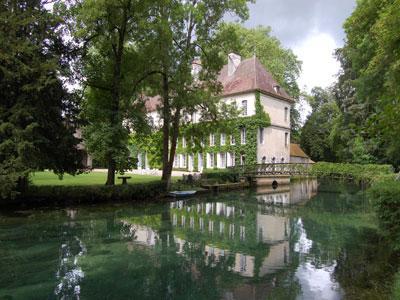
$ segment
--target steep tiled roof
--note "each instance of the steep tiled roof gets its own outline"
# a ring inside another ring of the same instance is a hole
[[[295,144],[291,143],[290,146],[290,156],[306,158],[310,158],[309,157],[301,148],[299,144]]]
[[[219,74],[218,79],[221,83],[223,87],[222,96],[226,96],[250,92],[259,91],[267,95],[290,102],[294,101],[286,92],[283,88],[279,88],[278,92],[273,88],[280,85],[277,82],[256,57],[253,57],[248,59],[243,60],[232,75],[228,75],[228,65],[224,66]],[[153,97],[148,97],[146,104],[146,108],[148,112],[155,111],[160,103],[160,96]]]
[[[231,75],[228,74],[228,66],[226,65],[223,67],[218,78],[223,86],[223,96],[238,94],[257,90],[266,94],[286,101],[293,102],[293,100],[286,92],[283,88],[279,88],[278,92],[273,88],[280,85],[277,82],[256,57],[252,57],[244,60],[239,64],[235,72]]]

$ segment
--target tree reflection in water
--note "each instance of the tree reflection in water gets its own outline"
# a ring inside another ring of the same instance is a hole
[[[366,298],[377,299],[387,297],[390,279],[397,265],[390,251],[378,236],[370,206],[363,196],[337,184],[320,186],[325,192],[317,192],[316,180],[294,182],[291,186],[281,186],[274,190],[266,188],[203,197],[190,200],[141,206],[125,204],[84,207],[77,209],[29,212],[22,214],[1,215],[0,230],[1,251],[0,262],[0,297],[10,296],[23,300],[34,294],[36,298],[93,299],[304,299]],[[336,193],[328,192],[331,185]]]

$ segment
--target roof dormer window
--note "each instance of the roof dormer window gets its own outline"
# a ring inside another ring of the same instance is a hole
[[[280,92],[280,86],[279,85],[275,85],[274,87],[274,91],[279,94]]]

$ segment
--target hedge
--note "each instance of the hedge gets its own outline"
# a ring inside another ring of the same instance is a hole
[[[10,200],[1,204],[6,205],[21,204],[28,205],[62,205],[94,203],[117,201],[142,201],[149,200],[154,201],[154,199],[162,196],[165,191],[165,185],[160,181],[146,183],[109,186],[104,185],[84,186],[31,186],[27,192],[18,196],[15,200]]]
[[[321,177],[329,177],[356,180],[360,180],[364,181],[371,182],[386,176],[394,176],[394,170],[391,165],[371,164],[361,164],[339,163],[318,162],[318,163],[313,164],[310,171],[310,175]]]
[[[238,170],[228,169],[221,169],[219,170],[207,170],[202,173],[202,179],[210,180],[214,180],[219,183],[232,182],[238,182],[239,180],[239,174]]]

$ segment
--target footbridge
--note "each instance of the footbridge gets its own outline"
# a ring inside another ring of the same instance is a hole
[[[241,178],[246,178],[250,182],[258,186],[263,185],[270,185],[277,186],[283,184],[289,184],[291,177],[296,176],[306,176],[310,175],[311,168],[312,164],[306,163],[264,163],[266,164],[247,165],[243,165],[229,168],[234,172],[237,172]]]

